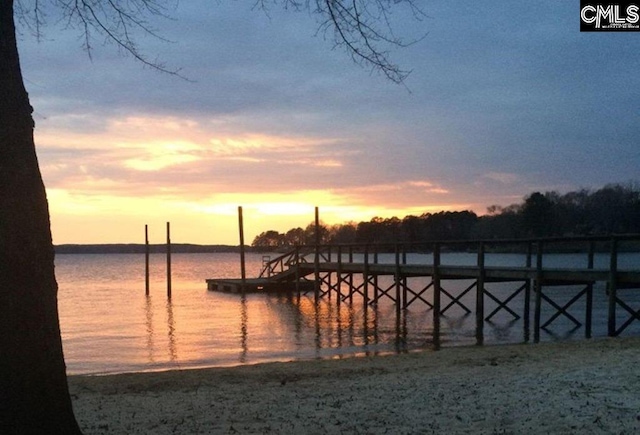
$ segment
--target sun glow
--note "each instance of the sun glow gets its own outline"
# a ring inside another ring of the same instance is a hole
[[[219,121],[196,121],[171,117],[125,117],[83,123],[103,125],[95,131],[69,129],[68,125],[78,123],[77,119],[59,120],[38,129],[37,143],[42,144],[42,172],[47,186],[55,241],[59,243],[130,243],[139,240],[141,230],[147,223],[160,231],[166,221],[171,221],[175,239],[181,242],[237,244],[238,205],[244,208],[245,242],[250,243],[257,234],[269,230],[285,232],[292,228],[303,227],[314,221],[314,207],[320,207],[320,219],[327,225],[366,221],[374,217],[400,217],[452,209],[439,199],[449,190],[429,180],[411,179],[392,182],[363,183],[352,175],[354,154],[339,145],[340,139],[330,137],[280,136],[233,130]]]
[[[171,166],[200,160],[200,156],[195,155],[200,151],[200,147],[194,144],[186,142],[172,142],[168,143],[146,143],[140,152],[146,155],[139,157],[128,159],[123,162],[125,166],[136,170],[145,171],[157,171]]]

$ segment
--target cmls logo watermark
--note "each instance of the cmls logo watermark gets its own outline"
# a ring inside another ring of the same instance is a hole
[[[580,11],[580,31],[640,31],[640,2],[629,2],[603,3],[582,0]]]

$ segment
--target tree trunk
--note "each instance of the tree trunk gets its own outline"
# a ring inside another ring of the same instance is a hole
[[[23,84],[15,35],[13,0],[0,0],[0,434],[80,434],[73,412],[67,384],[57,309],[57,285],[54,274],[54,256],[46,194],[38,166],[33,136],[32,110]]]

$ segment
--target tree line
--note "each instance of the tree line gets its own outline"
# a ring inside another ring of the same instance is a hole
[[[640,233],[640,189],[636,183],[610,184],[594,191],[583,189],[563,194],[553,191],[543,193],[535,192],[524,197],[522,202],[504,207],[496,205],[488,207],[485,215],[479,216],[472,211],[445,211],[414,216],[384,218],[376,217],[367,222],[351,222],[333,225],[320,224],[320,240],[322,244],[358,244],[419,242],[440,240],[500,239],[563,236],[583,236]],[[255,237],[251,245],[258,249],[270,249],[315,243],[315,224],[311,223],[304,228],[293,228],[284,233],[272,230],[266,231]]]

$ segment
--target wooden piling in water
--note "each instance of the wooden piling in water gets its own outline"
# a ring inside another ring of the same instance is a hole
[[[319,270],[320,254],[319,250],[320,246],[319,219],[319,209],[316,205],[315,210],[315,246],[314,269],[315,280],[314,293],[315,300],[316,304],[319,300],[320,290],[320,272]]]
[[[364,248],[364,257],[363,280],[363,309],[366,315],[368,309],[369,301],[369,245],[367,244]]]
[[[585,331],[585,338],[592,338],[592,322],[593,300],[593,283],[588,283],[586,289],[586,308]],[[589,241],[588,262],[587,268],[591,271],[594,267],[595,245],[594,241]]]
[[[542,240],[537,240],[536,269],[534,285],[535,306],[534,307],[534,343],[538,343],[540,339],[541,305],[542,301],[542,292],[543,260],[543,244]]]
[[[338,264],[336,272],[336,276],[337,282],[336,281],[337,298],[337,302],[338,308],[341,304],[342,296],[341,286],[342,288],[342,247],[338,245],[337,252],[337,258]],[[350,286],[349,293],[350,294],[352,293],[352,289]]]
[[[617,248],[618,242],[616,237],[612,237],[610,244],[610,266],[608,286],[608,336],[612,337],[616,335],[616,308],[617,278]]]
[[[525,282],[524,307],[524,319],[523,323],[524,335],[524,341],[529,343],[530,337],[530,310],[531,288],[531,280],[527,279]],[[525,265],[527,269],[531,268],[532,264],[533,244],[529,241],[527,244],[526,262]]]
[[[441,300],[440,266],[440,245],[436,243],[433,248],[433,272],[432,279],[434,291],[433,296],[433,335],[434,347],[436,350],[440,348],[440,332]]]
[[[242,292],[244,293],[246,290],[246,275],[245,252],[244,234],[243,217],[243,210],[241,206],[239,206],[238,209],[239,234],[240,250],[241,277],[242,285]]]
[[[476,341],[478,345],[482,345],[484,341],[484,294],[485,278],[486,274],[485,269],[485,244],[479,241],[477,255],[478,274],[476,284]]]
[[[150,267],[149,263],[150,251],[149,246],[148,229],[148,225],[145,225],[145,295],[148,296],[150,295]]]
[[[170,222],[166,222],[166,252],[167,258],[166,256],[167,266],[167,299],[171,299],[172,295],[171,274],[171,250],[170,227]]]
[[[402,306],[401,299],[402,276],[400,270],[400,256],[399,245],[395,243],[395,271],[394,275],[395,293],[395,300],[396,314],[399,318],[401,311]]]

